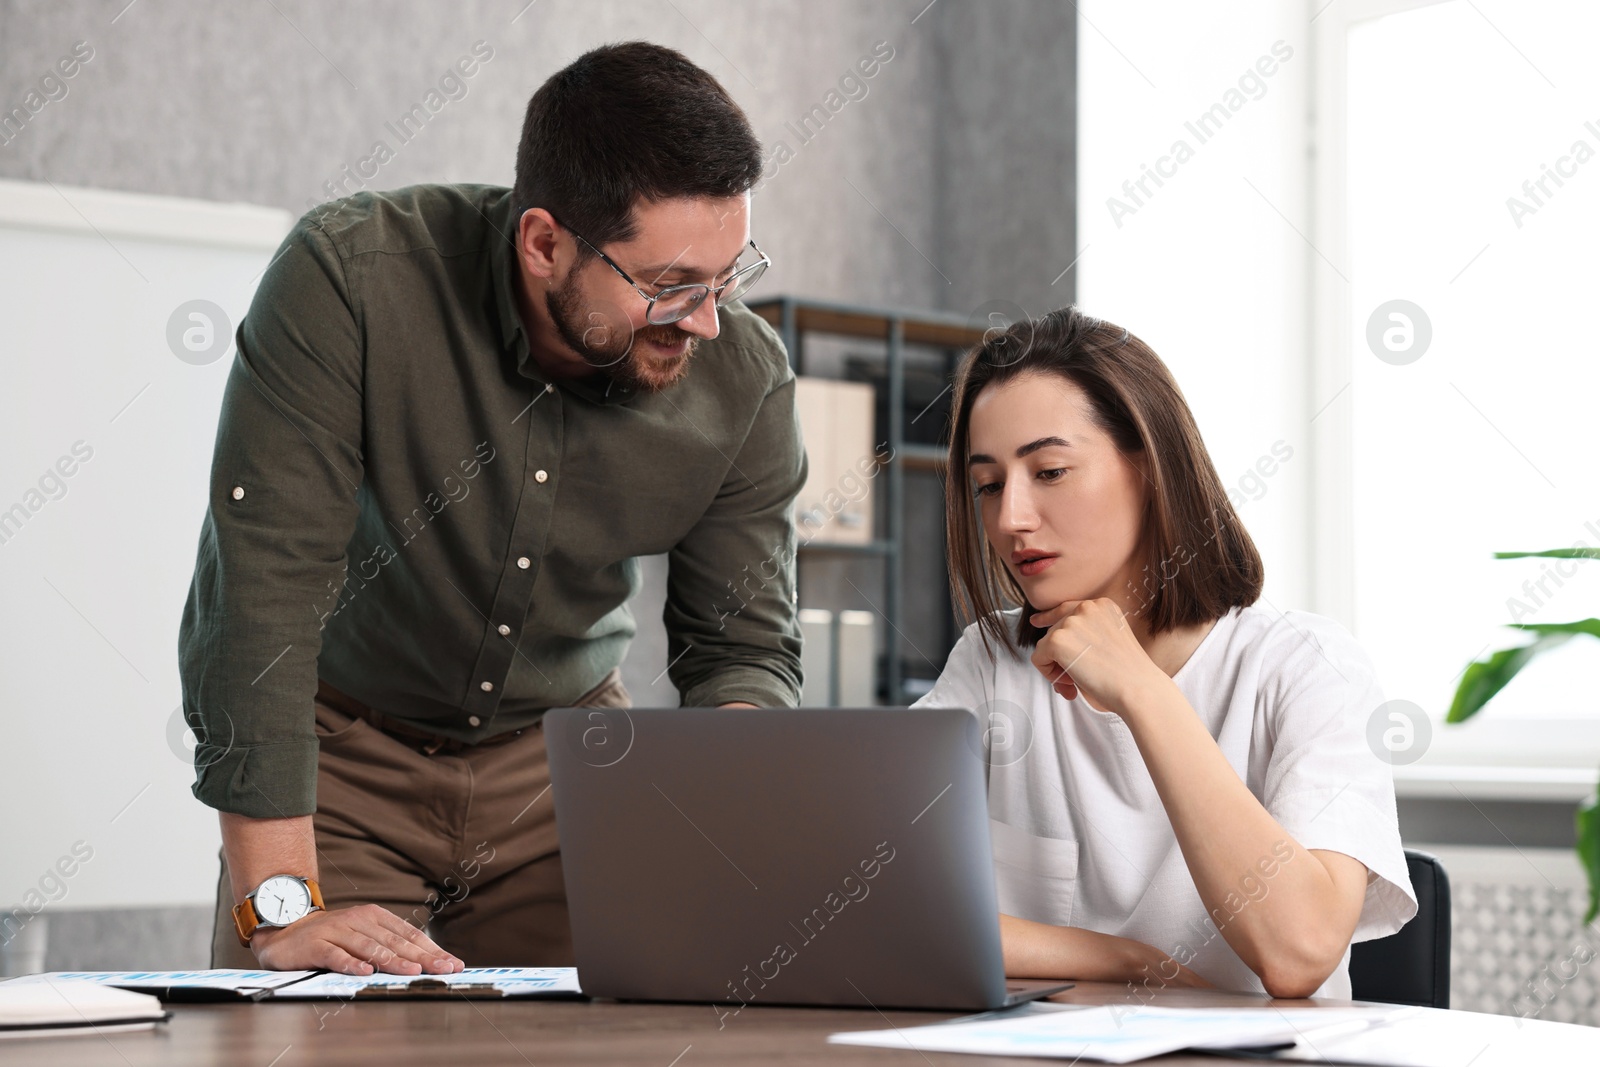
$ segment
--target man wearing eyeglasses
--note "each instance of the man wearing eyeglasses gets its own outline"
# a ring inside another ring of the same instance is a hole
[[[774,331],[736,301],[769,265],[749,235],[750,192],[763,167],[746,116],[715,80],[675,51],[637,42],[591,51],[544,83],[528,105],[513,186],[427,185],[349,195],[306,214],[279,248],[241,325],[217,435],[207,512],[179,641],[185,715],[197,734],[195,796],[220,812],[223,843],[212,965],[440,974],[470,966],[570,964],[571,948],[541,720],[550,707],[624,708],[632,704],[617,671],[637,627],[626,603],[640,588],[639,556],[668,553],[667,671],[685,706],[794,706],[801,690],[791,504],[806,475],[789,362]],[[601,729],[589,757],[609,759],[627,740]]]

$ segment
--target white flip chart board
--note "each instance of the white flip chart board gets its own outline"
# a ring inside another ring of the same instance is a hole
[[[221,393],[234,355],[233,333],[292,218],[283,210],[26,182],[0,181],[0,912],[43,898],[46,909],[205,903],[214,893],[218,839],[215,813],[191,797],[190,737],[178,713],[177,634],[196,554]]]

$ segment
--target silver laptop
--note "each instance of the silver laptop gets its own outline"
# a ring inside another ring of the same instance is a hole
[[[983,770],[974,716],[964,710],[877,708],[857,709],[553,709],[544,724],[579,981],[587,995],[620,999],[711,1002],[721,1015],[752,1005],[792,1004],[989,1011],[1070,988],[1063,983],[1007,981],[1003,969]]]

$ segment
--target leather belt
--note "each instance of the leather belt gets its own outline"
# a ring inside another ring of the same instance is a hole
[[[468,742],[423,730],[407,722],[382,713],[336,689],[319,678],[317,699],[331,707],[365,721],[379,730],[427,755],[443,752],[452,754],[470,748],[478,748],[502,744],[521,736],[523,729],[512,730],[485,738],[477,742]]]

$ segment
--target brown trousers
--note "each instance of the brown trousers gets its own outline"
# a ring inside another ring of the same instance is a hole
[[[321,891],[329,909],[376,902],[412,923],[470,966],[562,966],[574,963],[543,729],[534,725],[502,743],[424,755],[416,743],[399,739],[318,699],[314,707],[318,740],[317,809],[313,820]],[[258,968],[252,950],[239,944],[232,920],[233,890],[224,856],[217,888],[211,967]],[[576,702],[577,706],[630,707],[630,698],[616,669]]]

